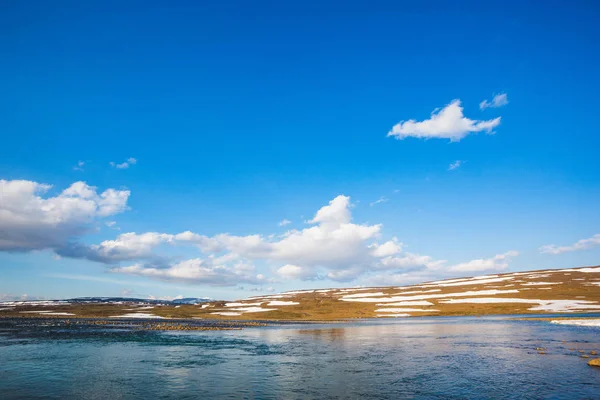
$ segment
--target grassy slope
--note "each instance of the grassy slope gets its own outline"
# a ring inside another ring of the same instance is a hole
[[[276,308],[276,311],[249,313],[229,317],[213,314],[214,312],[229,311],[234,307],[225,307],[225,302],[212,302],[208,308],[202,309],[199,305],[163,306],[156,306],[152,309],[138,311],[142,313],[149,313],[167,318],[175,318],[186,319],[191,318],[253,320],[288,320],[319,321],[377,317],[376,309],[385,307],[373,303],[340,301],[342,296],[357,293],[374,293],[381,292],[387,295],[401,295],[405,292],[441,289],[437,292],[406,294],[412,296],[460,293],[467,291],[494,290],[518,290],[518,293],[502,294],[486,297],[555,300],[582,300],[595,302],[600,311],[600,286],[591,282],[600,282],[600,272],[586,273],[579,271],[561,271],[546,270],[531,272],[532,276],[518,275],[502,282],[484,283],[454,286],[439,286],[435,284],[423,284],[404,287],[383,287],[353,292],[343,292],[338,289],[328,292],[310,292],[288,295],[284,298],[267,298],[239,300],[246,303],[263,302],[262,308]],[[433,312],[409,312],[411,316],[518,314],[537,314],[541,312],[528,310],[536,304],[511,303],[477,304],[444,304],[442,299],[426,299],[434,305],[413,307],[425,310],[430,309],[440,310]],[[131,304],[115,305],[106,304],[68,305],[42,307],[26,305],[16,307],[12,310],[0,311],[0,317],[44,317],[44,314],[23,314],[22,311],[41,310],[51,310],[55,312],[66,312],[75,314],[73,318],[102,318],[134,312],[126,309],[136,308]],[[268,306],[267,302],[273,300],[298,302],[298,305]],[[555,282],[555,285],[527,286],[525,282]],[[62,319],[66,316],[56,316]],[[506,274],[499,277],[512,275]]]

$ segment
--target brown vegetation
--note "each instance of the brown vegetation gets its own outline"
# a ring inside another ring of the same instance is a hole
[[[478,303],[446,303],[450,299],[505,298],[580,301],[593,308],[573,309],[578,312],[600,311],[600,271],[586,272],[579,270],[544,270],[521,274],[494,275],[486,279],[457,282],[453,280],[402,287],[384,287],[347,291],[336,289],[329,291],[307,291],[296,293],[257,297],[237,301],[246,304],[260,302],[262,308],[276,309],[274,311],[256,312],[237,311],[238,306],[227,307],[223,301],[209,303],[208,307],[203,308],[199,305],[156,305],[151,309],[139,309],[139,313],[147,313],[164,318],[185,320],[193,318],[227,320],[271,320],[326,321],[391,316],[395,314],[379,312],[375,310],[389,308],[408,308],[414,310],[400,313],[412,316],[449,316],[507,314],[540,314],[544,311],[531,310],[539,304],[518,302]],[[110,318],[135,312],[136,304],[74,304],[44,306],[18,305],[9,310],[0,311],[0,317],[87,318]],[[432,305],[405,306],[392,306],[384,302],[343,301],[349,299],[348,295],[363,294],[383,293],[373,298],[402,297],[402,301],[428,301]],[[464,292],[478,292],[492,290],[512,290],[516,292],[487,295],[464,296]],[[72,316],[28,313],[24,311],[46,311],[72,313]],[[293,305],[267,305],[271,301],[298,302]],[[216,314],[220,312],[237,312],[241,315],[228,316]]]

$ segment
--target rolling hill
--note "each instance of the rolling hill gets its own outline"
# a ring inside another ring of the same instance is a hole
[[[316,321],[371,318],[512,314],[576,313],[600,312],[600,266],[579,268],[508,273],[442,280],[407,286],[344,288],[301,290],[251,297],[234,301],[209,301],[196,304],[154,303],[133,299],[123,302],[84,302],[78,301],[8,302],[0,303],[0,317],[124,318],[219,319],[244,320],[283,320]]]

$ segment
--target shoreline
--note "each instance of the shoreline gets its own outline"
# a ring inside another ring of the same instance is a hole
[[[579,313],[568,315],[541,316],[533,313],[531,317],[525,317],[529,314],[481,314],[423,315],[419,315],[403,317],[373,317],[349,318],[326,320],[271,319],[239,319],[205,318],[194,317],[190,318],[117,318],[113,317],[64,315],[33,314],[23,315],[0,315],[0,321],[9,319],[28,320],[34,321],[39,320],[89,321],[93,324],[101,325],[113,323],[151,323],[155,325],[181,323],[200,323],[205,322],[213,324],[255,326],[268,326],[302,324],[310,325],[317,324],[340,324],[354,322],[411,320],[416,319],[461,318],[465,317],[478,318],[496,317],[505,320],[523,321],[588,320],[600,320],[600,313],[591,312],[589,313]]]

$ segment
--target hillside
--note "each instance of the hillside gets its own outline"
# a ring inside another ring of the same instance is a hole
[[[215,301],[198,304],[152,304],[138,301],[111,303],[87,303],[63,301],[20,302],[0,302],[0,317],[139,318],[185,318],[252,320],[299,320],[310,321],[346,319],[427,316],[566,313],[600,312],[600,266],[572,269],[532,271],[442,280],[406,286],[335,289],[302,290],[247,298],[231,302]]]

